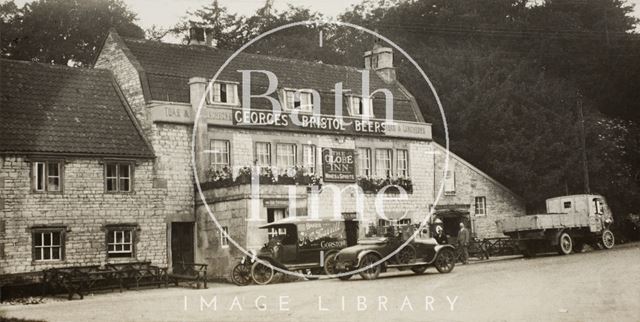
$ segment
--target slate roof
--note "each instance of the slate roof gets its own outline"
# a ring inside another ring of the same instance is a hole
[[[148,40],[121,38],[127,49],[126,51],[141,69],[147,90],[145,94],[147,100],[153,100],[179,102],[189,102],[189,78],[197,76],[210,79],[233,52],[205,46],[183,45],[170,44]],[[349,93],[356,95],[361,93],[361,74],[358,68],[263,55],[240,53],[222,72],[218,80],[240,82],[241,74],[237,70],[247,69],[272,71],[278,78],[278,88],[307,89],[315,89],[321,93],[321,114],[334,115],[334,83],[343,82],[343,89],[350,89]],[[395,120],[414,121],[423,121],[417,107],[412,105],[412,99],[401,89],[399,84],[387,84],[371,70],[370,77],[370,86],[371,92],[379,88],[388,88],[394,95],[394,116]],[[252,80],[252,94],[264,93],[268,85],[267,78],[260,74]],[[384,95],[376,95],[374,101],[374,116],[381,118],[385,116]],[[251,108],[272,108],[265,99],[253,99]],[[343,115],[348,115],[345,108],[348,100],[343,99]],[[239,96],[243,95],[239,85]]]
[[[30,62],[0,59],[0,154],[46,154],[87,155],[140,158],[153,158],[152,148],[144,138],[126,102],[121,95],[111,73],[107,70],[74,68],[63,66],[54,66]]]

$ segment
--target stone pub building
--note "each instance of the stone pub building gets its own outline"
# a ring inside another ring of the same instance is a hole
[[[123,38],[111,30],[91,71],[3,61],[3,65],[77,75],[77,81],[38,84],[26,94],[14,79],[17,71],[2,72],[2,126],[12,129],[0,139],[0,209],[2,216],[0,274],[41,269],[37,250],[64,239],[64,259],[47,262],[57,266],[77,260],[84,263],[117,260],[109,255],[109,250],[126,251],[119,244],[130,242],[135,258],[152,260],[155,264],[172,266],[181,261],[208,263],[211,278],[225,278],[241,253],[221,231],[247,249],[259,249],[276,231],[257,229],[266,223],[292,216],[332,217],[347,221],[352,235],[362,235],[369,225],[386,225],[391,220],[420,223],[434,206],[448,234],[455,236],[459,222],[465,222],[477,237],[499,237],[494,220],[524,213],[524,204],[518,196],[458,156],[450,154],[449,170],[443,174],[445,149],[431,139],[431,125],[425,122],[414,97],[396,79],[392,49],[377,45],[364,54],[362,67],[341,66],[254,54],[238,54],[207,91],[209,80],[232,53],[208,46],[204,39],[193,39],[190,45],[175,45],[154,41]],[[192,164],[192,139],[195,115],[204,96],[206,101],[196,125],[195,161],[204,199],[196,189]],[[60,191],[39,192],[39,177],[44,175],[44,190],[56,182],[55,164],[48,160],[60,160]],[[260,173],[258,196],[250,189],[251,174]],[[371,96],[363,94],[363,76],[368,78]],[[204,202],[222,226],[222,231],[212,222]],[[5,86],[15,92],[8,105]],[[445,189],[438,203],[434,205],[441,184]],[[277,85],[262,71],[268,71],[277,77]],[[243,77],[250,77],[250,86],[243,88]],[[52,86],[66,86],[59,90],[42,91]],[[281,113],[273,109],[273,101],[281,105]],[[114,186],[118,189],[129,187],[130,191],[108,191]],[[390,116],[386,107],[391,99],[393,108]],[[242,96],[252,95],[249,106]],[[48,231],[60,231],[49,239]],[[24,71],[24,79],[35,78]],[[42,121],[34,124],[31,115]],[[397,186],[408,193],[400,195]],[[376,215],[383,208],[385,217]]]

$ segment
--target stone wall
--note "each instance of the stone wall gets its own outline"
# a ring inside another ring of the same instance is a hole
[[[455,171],[455,194],[447,194],[443,192],[437,206],[456,205],[469,205],[472,232],[479,238],[505,237],[497,228],[496,220],[507,217],[525,215],[525,206],[523,200],[507,188],[453,153],[450,153],[449,169]],[[444,172],[446,149],[432,142],[432,149],[436,165],[434,181],[436,192],[440,189]],[[475,215],[475,197],[486,197],[486,215]]]
[[[152,261],[156,265],[167,266],[166,249],[165,212],[163,202],[167,195],[166,189],[153,188],[153,176],[152,161],[137,161],[134,171],[133,193],[105,193],[104,180],[104,165],[97,159],[66,158],[65,162],[63,186],[63,193],[34,193],[31,188],[31,163],[26,161],[24,157],[7,156],[0,159],[0,198],[5,206],[0,211],[0,218],[4,225],[4,232],[0,234],[0,243],[4,243],[4,257],[0,259],[0,274],[37,271],[54,266],[66,266],[100,264],[116,261],[130,261],[132,258],[108,259],[106,252],[106,234],[103,225],[114,224],[134,223],[138,225],[135,259]],[[63,261],[47,262],[33,262],[32,257],[32,236],[30,228],[42,225],[61,225],[67,227],[65,257]]]

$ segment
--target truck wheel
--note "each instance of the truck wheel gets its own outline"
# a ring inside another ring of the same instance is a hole
[[[567,255],[571,253],[573,246],[573,241],[571,237],[567,232],[563,232],[560,236],[558,242],[558,253],[561,255]]]
[[[605,250],[606,249],[610,249],[614,246],[615,242],[615,238],[613,233],[608,229],[605,229],[602,234],[601,242]]]
[[[381,266],[379,265],[368,267],[370,266],[378,261],[378,257],[374,254],[366,254],[362,259],[360,266],[360,269],[367,268],[360,272],[361,277],[366,280],[371,280],[376,279],[381,271]]]
[[[324,271],[326,275],[333,275],[337,273],[335,269],[336,259],[335,261],[336,255],[338,253],[333,252],[335,253],[331,253],[326,256],[323,264],[324,266]]]
[[[274,271],[271,265],[265,265],[259,262],[255,262],[251,268],[251,276],[254,282],[259,285],[265,285],[271,282],[274,276]]]

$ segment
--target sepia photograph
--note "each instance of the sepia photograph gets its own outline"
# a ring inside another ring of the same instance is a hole
[[[136,321],[640,321],[640,0],[0,0],[0,322]]]

